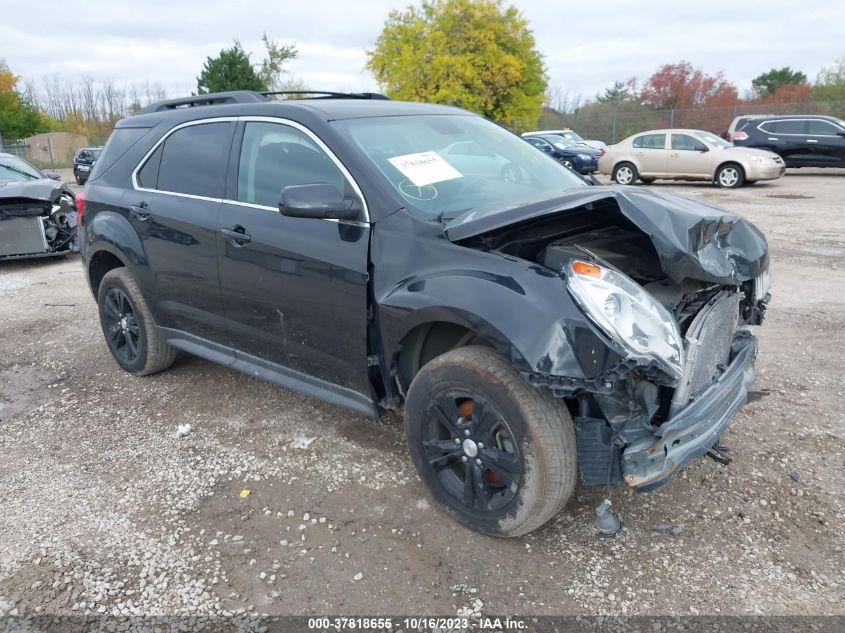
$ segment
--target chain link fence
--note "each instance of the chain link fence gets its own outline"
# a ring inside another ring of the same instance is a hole
[[[733,106],[711,108],[652,110],[616,108],[612,105],[594,103],[567,113],[549,112],[543,115],[542,126],[546,129],[571,128],[584,138],[601,140],[611,145],[633,134],[652,129],[669,128],[689,128],[706,130],[720,135],[727,130],[732,120],[737,116],[748,114],[811,114],[837,116],[845,119],[845,101],[833,102],[770,104],[745,104]]]

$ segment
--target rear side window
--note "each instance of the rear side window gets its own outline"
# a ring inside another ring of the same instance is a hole
[[[217,122],[192,125],[177,130],[166,138],[161,151],[156,188],[161,191],[194,195],[215,198],[222,198],[227,164],[235,122]],[[154,153],[148,162],[156,158]],[[141,171],[147,168],[146,162]]]
[[[794,134],[799,135],[807,133],[807,125],[808,121],[804,119],[791,119],[785,120],[766,121],[758,127],[762,130],[770,133],[781,134]]]
[[[666,134],[647,134],[635,138],[633,142],[633,147],[647,149],[665,149]]]
[[[129,127],[117,127],[112,133],[94,166],[93,170],[88,181],[95,181],[100,175],[104,173],[149,132],[151,128]]]
[[[138,183],[141,187],[155,189],[157,186],[158,177],[163,145],[159,145],[146,162],[143,167],[138,173]]]

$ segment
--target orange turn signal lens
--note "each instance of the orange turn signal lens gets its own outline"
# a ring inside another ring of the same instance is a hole
[[[597,277],[601,277],[601,268],[593,263],[577,260],[572,262],[571,266],[574,273],[579,275]]]

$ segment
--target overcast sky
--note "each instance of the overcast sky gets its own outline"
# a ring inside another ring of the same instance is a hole
[[[313,89],[344,90],[377,90],[373,77],[363,69],[366,50],[372,47],[390,10],[407,6],[409,2],[393,0],[252,1],[183,0],[132,2],[93,0],[75,3],[56,0],[41,1],[27,8],[19,2],[0,0],[0,55],[18,76],[38,79],[56,73],[73,78],[86,75],[127,83],[160,82],[172,97],[191,93],[204,60],[238,38],[257,63],[262,57],[261,32],[266,31],[271,38],[298,46],[299,58],[289,66],[292,74]],[[648,77],[659,65],[684,59],[712,74],[721,70],[744,93],[753,77],[773,67],[789,66],[804,71],[812,81],[820,69],[845,55],[845,3],[838,0],[799,2],[793,0],[739,1],[667,1],[637,2],[610,0],[563,2],[551,0],[520,0],[514,3],[529,21],[547,65],[551,86],[567,92],[591,97],[616,80]]]

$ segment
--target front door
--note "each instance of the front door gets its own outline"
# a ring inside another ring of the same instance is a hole
[[[240,152],[236,154],[237,177],[230,178],[230,190],[222,207],[218,225],[221,235],[219,255],[221,288],[230,341],[238,355],[251,362],[277,365],[370,396],[367,363],[367,300],[369,228],[367,223],[285,217],[278,210],[281,190],[287,186],[320,183],[332,184],[349,193],[352,187],[336,162],[308,131],[294,124],[246,120],[239,131]]]
[[[141,239],[148,264],[154,279],[148,298],[159,326],[176,329],[222,345],[228,344],[220,292],[217,265],[217,226],[229,153],[236,124],[232,122],[197,123],[175,129],[150,155],[135,176],[136,186],[124,193],[121,205],[129,209],[129,219]]]
[[[832,122],[821,119],[809,119],[808,124],[808,133],[807,142],[816,144],[820,164],[839,167],[845,166],[845,127],[839,127]]]
[[[673,177],[698,177],[707,176],[712,177],[712,172],[707,154],[708,148],[702,141],[688,134],[672,133],[671,138],[671,149],[668,155],[668,174]]]

